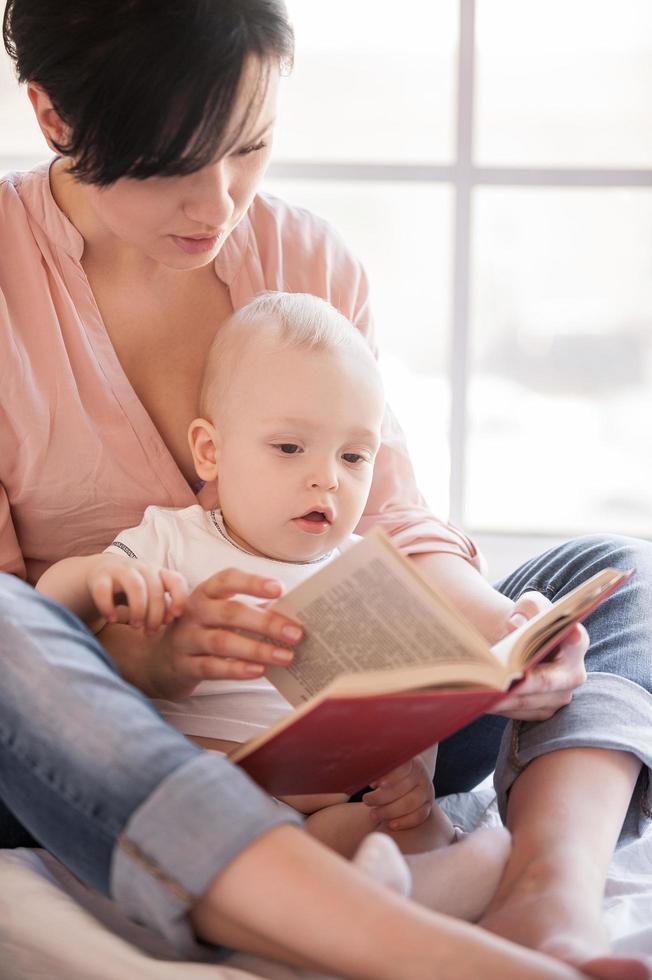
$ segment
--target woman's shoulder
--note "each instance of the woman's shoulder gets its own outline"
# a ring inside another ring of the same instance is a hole
[[[358,304],[357,299],[361,289],[367,286],[361,263],[347,245],[339,232],[330,222],[307,209],[293,204],[266,192],[260,192],[256,197],[249,211],[250,226],[259,256],[271,288],[277,288],[295,292],[309,292],[327,299],[340,309],[346,315],[353,319]]]
[[[12,171],[0,176],[0,221],[3,225],[7,221],[27,221],[30,211],[30,202],[33,195],[42,192],[43,183],[49,180],[48,176],[50,163],[46,162],[26,171]]]
[[[27,222],[27,214],[24,203],[21,198],[20,191],[21,185],[25,177],[25,172],[18,172],[14,171],[0,177],[0,224],[3,240],[8,240],[8,236],[12,235],[16,229]]]

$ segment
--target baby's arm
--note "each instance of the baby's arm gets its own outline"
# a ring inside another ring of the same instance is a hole
[[[185,579],[180,573],[117,555],[103,553],[91,556],[66,558],[50,567],[40,578],[36,587],[38,591],[66,606],[96,632],[107,622],[124,622],[135,628],[144,628],[149,633],[155,633],[160,626],[170,623],[182,613],[189,590]]]

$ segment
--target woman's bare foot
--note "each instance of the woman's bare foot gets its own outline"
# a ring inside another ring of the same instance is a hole
[[[527,947],[541,951],[569,963],[577,965],[609,953],[609,938],[602,919],[601,898],[601,890],[592,879],[596,872],[587,862],[583,869],[578,868],[577,860],[568,862],[569,872],[563,873],[557,863],[554,868],[545,862],[533,863],[520,869],[516,875],[510,873],[509,868],[480,924],[489,931]]]
[[[644,963],[634,958],[609,956],[609,938],[602,919],[601,903],[591,902],[588,896],[593,893],[593,889],[572,887],[572,883],[550,875],[549,869],[532,867],[524,870],[516,881],[506,875],[488,909],[479,924],[493,933],[577,967],[587,976],[600,980],[652,980],[652,973]]]
[[[607,957],[590,961],[582,965],[582,971],[588,976],[598,980],[650,980],[652,974],[646,965],[641,961],[628,957]]]

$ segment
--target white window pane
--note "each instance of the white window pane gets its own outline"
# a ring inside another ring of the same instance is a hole
[[[478,0],[476,95],[476,161],[483,164],[562,165],[645,167],[652,165],[652,4],[647,0],[542,0],[536,3],[519,0]]]
[[[12,63],[6,54],[4,48],[0,48],[0,165],[3,158],[25,159],[29,165],[35,159],[43,159],[49,155],[49,150],[39,129],[27,95],[26,86],[19,86],[14,75]]]
[[[396,182],[363,182],[267,180],[266,189],[331,221],[363,263],[370,280],[372,305],[388,398],[406,433],[421,490],[439,515],[448,513],[448,434],[450,393],[447,378],[448,339],[450,315],[450,243],[452,194],[445,186],[428,187]]]
[[[473,366],[471,376],[467,524],[492,530],[553,532],[601,529],[649,536],[652,532],[652,282],[650,271],[650,242],[652,234],[652,192],[645,190],[492,189],[478,190],[474,202]]]
[[[328,4],[293,0],[286,4],[296,33],[296,58],[294,71],[281,85],[281,108],[277,137],[277,159],[292,160],[415,162],[451,160],[454,139],[454,103],[457,33],[457,0],[405,0],[399,7],[389,0],[329,0]]]

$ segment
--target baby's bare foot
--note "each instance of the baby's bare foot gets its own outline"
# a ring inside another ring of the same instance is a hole
[[[468,921],[477,921],[489,902],[495,891],[509,856],[511,835],[503,828],[475,831],[452,845],[426,853],[403,855],[391,837],[382,833],[373,833],[367,836],[353,857],[353,863],[368,876],[434,911],[443,913]]]
[[[383,833],[375,832],[368,835],[357,850],[352,860],[353,864],[366,875],[401,895],[410,896],[412,885],[411,875],[407,864],[397,845],[392,838]]]
[[[510,833],[503,827],[494,828],[477,830],[447,847],[425,854],[409,854],[405,856],[413,881],[411,898],[433,910],[475,923],[483,913],[495,893],[508,860],[511,847]]]

